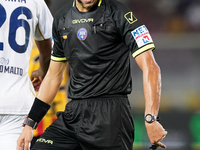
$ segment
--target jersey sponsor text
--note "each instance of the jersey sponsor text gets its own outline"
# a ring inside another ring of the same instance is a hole
[[[22,76],[23,74],[23,69],[21,68],[16,67],[12,66],[8,66],[0,65],[0,73],[7,73],[11,74],[18,75]]]
[[[136,41],[137,44],[139,48],[149,43],[152,43],[153,41],[150,35],[148,30],[145,25],[143,25],[139,27],[132,31],[131,33]]]
[[[72,20],[72,24],[83,23],[93,22],[93,18],[89,18],[87,19],[78,19]]]

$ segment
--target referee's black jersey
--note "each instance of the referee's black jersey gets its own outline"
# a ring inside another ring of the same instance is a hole
[[[53,29],[53,34],[54,44],[51,59],[54,61],[68,61],[70,66],[70,83],[68,89],[68,98],[77,99],[96,97],[101,95],[122,94],[130,94],[132,87],[130,65],[130,61],[129,57],[131,51],[133,58],[145,51],[150,49],[154,49],[154,45],[150,35],[147,29],[137,17],[123,4],[115,0],[99,0],[97,4],[88,12],[79,12],[75,5],[75,0],[73,0],[67,4],[57,12],[54,18]]]

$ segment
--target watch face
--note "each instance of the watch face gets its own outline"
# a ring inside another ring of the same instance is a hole
[[[155,117],[153,115],[149,114],[148,113],[145,117],[145,121],[148,123],[151,123],[155,121]]]
[[[151,122],[152,120],[152,116],[150,115],[146,115],[146,120],[147,122]]]

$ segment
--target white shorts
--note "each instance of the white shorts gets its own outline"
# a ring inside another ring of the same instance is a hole
[[[22,125],[25,118],[25,115],[4,115],[0,114],[0,150],[16,150],[17,142],[17,140],[21,133],[23,129]]]

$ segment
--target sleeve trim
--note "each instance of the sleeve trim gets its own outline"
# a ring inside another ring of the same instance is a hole
[[[153,50],[154,50],[155,46],[154,44],[149,44],[139,49],[132,54],[132,55],[134,58],[145,51],[150,49]]]
[[[38,25],[37,26],[38,30],[43,40],[45,39]]]
[[[51,55],[51,60],[56,61],[66,61],[68,60],[64,57],[56,57]]]

